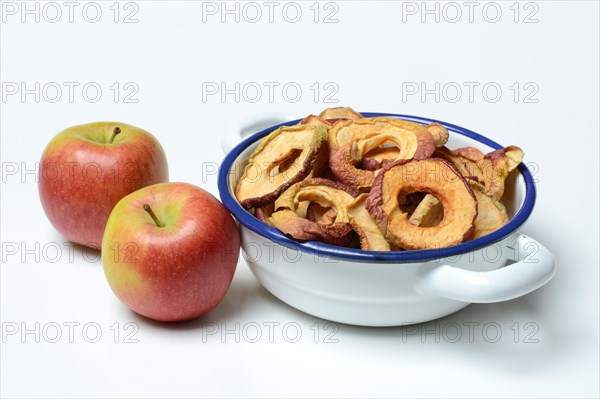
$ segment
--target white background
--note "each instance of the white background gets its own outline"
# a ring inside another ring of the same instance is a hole
[[[2,168],[1,219],[2,260],[1,275],[1,395],[8,397],[73,397],[323,396],[599,397],[598,265],[599,3],[593,2],[476,3],[471,16],[465,3],[427,3],[439,14],[422,14],[422,3],[340,2],[316,5],[320,12],[316,24],[313,2],[299,3],[303,16],[294,24],[294,9],[279,2],[269,23],[268,7],[259,1],[263,18],[254,24],[255,11],[239,3],[239,23],[233,15],[203,13],[202,2],[141,1],[120,5],[116,24],[113,2],[101,3],[102,16],[94,24],[95,10],[81,1],[69,22],[68,7],[58,2],[63,17],[53,24],[57,10],[38,2],[39,23],[35,15],[23,14],[21,2],[3,2],[0,66],[3,87],[0,119]],[[286,111],[304,115],[334,105],[324,100],[335,100],[358,110],[403,113],[442,119],[475,130],[505,145],[521,145],[538,181],[538,202],[523,232],[538,239],[554,253],[559,271],[549,284],[528,296],[503,303],[470,306],[451,316],[409,329],[333,325],[300,312],[275,299],[256,282],[242,258],[227,297],[213,312],[196,321],[171,325],[147,321],[126,309],[109,290],[96,252],[75,248],[73,253],[48,222],[39,203],[34,168],[48,140],[65,127],[100,120],[118,120],[143,127],[159,138],[168,156],[171,180],[195,183],[218,195],[213,167],[221,162],[220,138],[248,116],[265,111]],[[223,83],[232,88],[254,82],[264,88],[261,97],[250,91],[224,96],[207,94],[204,89]],[[15,86],[34,88],[40,82],[39,103],[33,95],[10,94]],[[91,81],[103,91],[96,103],[92,89],[85,98],[80,89]],[[424,97],[406,90],[423,85],[434,92]],[[22,333],[23,328],[33,329],[40,322],[41,338]],[[287,83],[302,89],[302,95],[281,92]],[[62,338],[55,344],[50,342],[56,333],[53,322],[61,326]],[[65,81],[78,83],[71,102]],[[97,343],[89,343],[96,331],[87,325],[100,328],[102,335]],[[277,85],[271,99],[265,81]],[[20,247],[15,255],[4,250],[15,243]],[[62,98],[56,100],[55,85],[63,86]],[[4,333],[15,325],[20,329],[14,336]],[[68,323],[78,323],[70,340]],[[220,8],[221,3],[203,4],[205,9]],[[124,23],[124,17],[133,12],[134,23]],[[465,83],[476,84],[472,98]],[[128,100],[122,98],[134,88],[139,90]],[[292,344],[296,328],[303,335]],[[115,103],[115,81],[121,91]],[[331,12],[333,24],[322,21]],[[457,98],[456,86],[463,88],[461,97]],[[496,329],[482,331],[487,322]],[[258,325],[262,334],[254,344]],[[270,340],[269,322],[275,329]],[[463,335],[456,339],[457,325]]]

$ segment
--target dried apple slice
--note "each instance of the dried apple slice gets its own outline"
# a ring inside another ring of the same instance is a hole
[[[478,149],[473,147],[462,147],[464,148],[460,148],[452,150],[452,153],[456,155],[471,161],[476,162],[477,162],[484,158],[485,154]]]
[[[247,209],[264,205],[273,201],[285,190],[293,184],[304,179],[313,169],[316,164],[322,149],[326,149],[327,135],[327,128],[323,126],[296,125],[289,127],[281,127],[264,138],[251,156],[237,185],[235,192],[237,198],[241,205]]]
[[[326,225],[318,224],[307,219],[300,218],[294,211],[285,209],[273,213],[269,219],[269,223],[277,228],[285,234],[290,236],[295,239],[309,241],[322,241],[333,245],[346,246],[350,244],[353,239],[352,235],[353,231],[350,223],[335,223],[331,225]]]
[[[332,244],[346,246],[353,240],[353,231],[347,211],[347,207],[359,193],[355,190],[345,186],[340,183],[321,178],[305,179],[291,187],[275,202],[275,211],[269,219],[269,223],[285,233],[296,239],[305,240],[315,240],[322,241]],[[298,208],[310,203],[314,203],[325,209],[331,209],[334,213],[328,213],[329,220],[314,221],[305,218],[298,214]]]
[[[374,171],[380,169],[385,166],[389,163],[394,161],[398,156],[400,151],[397,147],[393,146],[386,146],[384,147],[379,147],[368,152],[364,155],[362,159],[358,165],[360,169],[369,170]]]
[[[304,125],[313,126],[324,126],[329,127],[332,125],[327,121],[322,119],[317,116],[311,114],[300,122],[300,124]]]
[[[374,171],[386,166],[397,159],[400,151],[397,147],[393,146],[377,147],[364,155],[358,166],[361,169]],[[448,130],[443,126],[437,123],[433,123],[425,127],[431,134],[436,147],[441,147],[446,143],[449,137]],[[387,120],[394,118],[374,118],[372,119]]]
[[[445,127],[438,123],[433,123],[426,126],[427,130],[433,135],[434,141],[436,147],[441,147],[445,145],[449,137],[449,132]]]
[[[268,219],[273,212],[274,208],[272,203],[271,203],[261,207],[259,207],[255,208],[254,213],[257,218],[258,219],[267,224],[269,224]]]
[[[296,195],[300,189],[300,182],[294,184],[287,189],[275,200],[274,205],[274,210],[277,211],[282,209],[295,210],[297,206],[296,205],[294,200]],[[302,217],[306,217],[303,214]]]
[[[418,123],[414,122],[391,117],[374,117],[369,119],[394,123],[401,127],[405,129],[410,130],[417,132],[425,128],[432,136],[435,147],[440,147],[444,145],[447,141],[449,137],[449,133],[447,129],[442,125],[436,122],[432,123],[428,125],[422,125]]]
[[[474,227],[472,235],[468,238],[474,239],[488,234],[499,229],[508,222],[508,217],[505,207],[500,201],[493,197],[485,194],[485,187],[471,179],[467,179],[477,200],[477,216],[474,222]],[[443,208],[440,201],[433,195],[427,194],[410,217],[409,222],[414,225],[424,227],[429,227],[437,225],[443,216]]]
[[[358,235],[361,247],[363,250],[386,251],[391,250],[390,245],[365,207],[365,202],[369,194],[364,193],[355,198],[353,202],[348,207],[348,213],[353,229]]]
[[[419,204],[410,216],[409,223],[410,223],[416,226],[425,227],[432,227],[438,225],[443,217],[443,207],[440,201],[433,194],[427,194]]]
[[[477,202],[474,194],[465,179],[452,164],[444,160],[435,158],[422,160],[400,160],[381,170],[376,178],[366,204],[367,209],[386,238],[403,249],[426,249],[444,247],[460,243],[470,235],[473,229],[473,223],[477,215]],[[433,195],[439,199],[443,207],[443,218],[436,227],[421,227],[410,224],[408,213],[402,210],[398,199],[415,192],[425,192]]]
[[[274,211],[285,209],[289,210],[293,210],[298,216],[302,218],[306,218],[307,216],[308,207],[309,203],[305,202],[297,204],[295,202],[295,197],[299,190],[302,182],[298,182],[300,183],[296,183],[283,192],[277,199],[274,203]]]
[[[481,182],[483,181],[483,174],[476,161],[474,161],[466,157],[462,154],[449,149],[446,147],[440,147],[434,152],[433,156],[447,161],[454,165],[465,178],[469,178]]]
[[[460,148],[455,150],[450,150],[445,147],[438,148],[435,152],[433,156],[447,160],[457,167],[463,175],[484,185],[486,193],[493,196],[497,199],[501,198],[504,192],[504,183],[509,173],[517,167],[523,158],[523,152],[519,147],[513,146],[509,146],[489,153],[484,155],[481,151],[475,148],[471,147]]]
[[[417,123],[391,117],[373,117],[371,118],[363,118],[339,122],[344,126],[338,126],[334,136],[337,144],[342,146],[353,141],[366,139],[392,131],[390,124],[394,126],[396,131],[403,130],[408,132],[419,133],[427,127]]]
[[[487,193],[498,199],[502,198],[506,178],[510,172],[514,170],[522,161],[524,153],[518,146],[509,146],[486,154],[477,164],[482,172],[484,185]]]
[[[297,198],[300,198],[298,194],[302,191],[301,197],[304,198],[307,192],[311,193],[318,191],[320,187],[325,192],[329,192],[332,196],[345,194],[353,198],[359,195],[360,192],[348,186],[338,182],[323,178],[308,178],[300,182],[296,183],[283,192],[275,202],[274,207],[275,211],[285,209],[295,210],[303,202]],[[328,203],[334,203],[334,200],[330,200]]]
[[[496,198],[485,193],[486,190],[484,186],[474,181],[467,179],[477,199],[477,203],[478,211],[477,216],[474,222],[474,229],[471,238],[473,239],[481,237],[491,233],[497,230],[503,226],[508,222],[508,217],[505,206]]]
[[[398,152],[394,160],[401,159],[421,159],[429,157],[435,150],[435,145],[432,134],[423,126],[416,123],[390,118],[365,118],[361,119],[338,122],[329,130],[329,166],[336,178],[342,182],[363,191],[367,191],[371,188],[376,173],[372,170],[358,169],[357,165],[367,153],[380,148],[392,145],[397,148]]]
[[[321,119],[333,122],[338,120],[353,119],[358,119],[363,118],[363,116],[349,107],[331,107],[333,108],[328,108],[322,111],[317,117]]]
[[[330,225],[334,223],[337,215],[335,209],[331,208],[323,207],[317,203],[313,202],[309,202],[306,208],[305,218],[309,220],[313,221],[319,224]],[[299,204],[303,205],[309,201],[305,201]]]
[[[473,180],[466,179],[477,199],[477,216],[473,224],[473,234],[468,238],[473,239],[478,238],[491,233],[508,223],[508,217],[506,209],[502,203],[495,198],[485,193],[485,187]],[[428,227],[435,226],[440,222],[444,215],[444,211],[441,202],[431,194],[427,194],[410,217],[409,222],[415,226]]]
[[[349,222],[347,211],[347,207],[360,192],[337,182],[321,178],[307,179],[299,184],[299,188],[294,198],[294,206],[297,207],[303,202],[310,202],[315,203],[324,208],[330,208],[335,210],[336,215],[335,222]]]

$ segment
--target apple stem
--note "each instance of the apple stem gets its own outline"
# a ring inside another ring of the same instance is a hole
[[[114,140],[117,135],[121,133],[121,129],[119,127],[115,127],[109,141],[109,143],[113,143]]]
[[[164,227],[164,226],[159,220],[156,215],[148,204],[144,204],[143,207],[143,208],[152,218],[155,224],[159,227]]]

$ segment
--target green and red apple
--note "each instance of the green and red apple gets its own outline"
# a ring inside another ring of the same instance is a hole
[[[109,215],[113,208],[121,198],[145,186],[168,181],[168,166],[164,151],[157,139],[145,130],[124,123],[110,122],[99,122],[71,127],[62,131],[52,139],[43,152],[39,170],[39,192],[43,208],[52,225],[66,238],[76,243],[99,249],[105,226]]]
[[[111,288],[118,298],[132,310],[146,317],[161,321],[179,321],[192,319],[207,313],[220,303],[230,286],[239,257],[240,239],[236,224],[227,209],[211,194],[193,185],[185,183],[165,183],[146,187],[126,196],[117,203],[109,217],[102,241],[102,261],[106,277]]]

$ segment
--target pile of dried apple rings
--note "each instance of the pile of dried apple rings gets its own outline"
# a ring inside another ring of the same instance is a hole
[[[236,187],[235,194],[240,204],[261,220],[297,240],[316,240],[334,245],[380,251],[442,248],[489,234],[508,223],[508,216],[502,200],[506,178],[522,161],[523,151],[514,145],[485,154],[472,146],[451,150],[445,147],[449,134],[446,128],[436,123],[425,126],[414,122],[388,117],[367,118],[348,107],[327,108],[318,116],[310,115],[295,126],[281,127],[262,139],[250,158]]]

